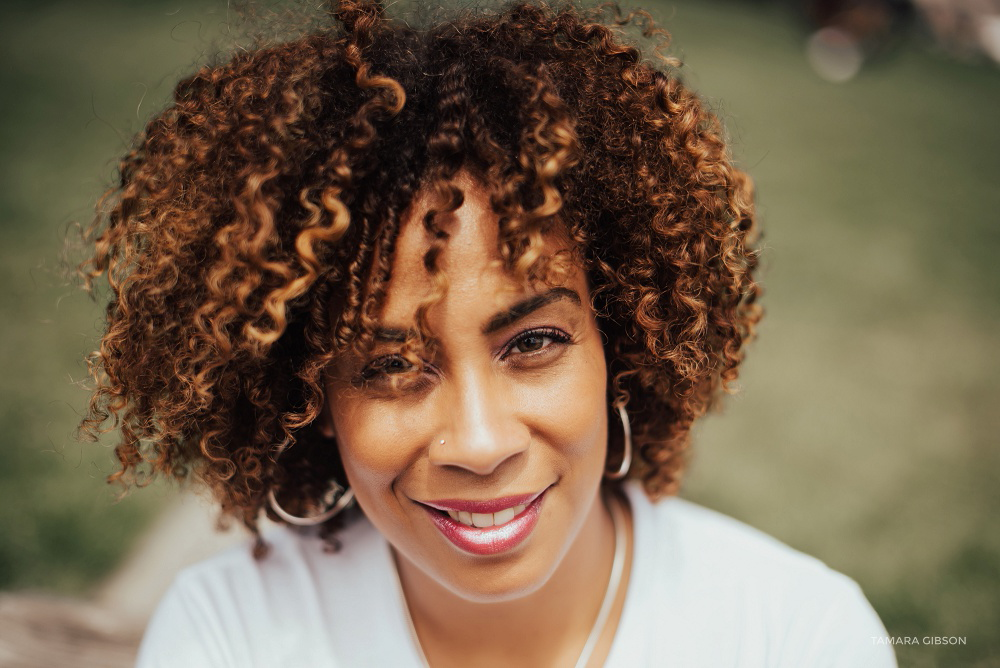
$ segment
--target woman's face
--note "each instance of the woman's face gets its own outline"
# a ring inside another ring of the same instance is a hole
[[[447,294],[427,312],[436,343],[433,355],[414,371],[401,351],[400,338],[414,328],[417,308],[435,288],[422,263],[430,241],[421,222],[428,201],[418,197],[403,223],[394,260],[392,278],[380,317],[381,333],[373,353],[365,359],[344,359],[329,376],[325,424],[334,431],[349,482],[365,514],[394,547],[399,557],[456,594],[473,601],[507,600],[536,591],[555,572],[588,518],[594,517],[607,442],[606,370],[601,338],[590,303],[586,275],[577,266],[557,285],[524,286],[502,270],[496,250],[497,221],[482,190],[467,179],[465,204],[441,223],[451,236],[438,265],[447,275]],[[562,246],[551,240],[545,249],[552,253]]]

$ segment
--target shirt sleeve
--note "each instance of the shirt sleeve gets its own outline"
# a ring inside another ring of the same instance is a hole
[[[175,581],[159,604],[148,625],[139,650],[136,668],[237,668],[225,644],[225,624],[196,583],[182,573]]]
[[[820,668],[898,668],[892,646],[886,640],[887,632],[879,617],[856,583],[849,578],[838,574],[839,582],[835,592],[819,616],[807,615],[800,619],[789,647],[795,649],[790,656],[783,657],[782,666],[808,666]]]

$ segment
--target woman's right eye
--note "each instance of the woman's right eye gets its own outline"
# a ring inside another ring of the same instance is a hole
[[[409,372],[414,368],[411,362],[401,355],[387,355],[375,359],[362,370],[361,375],[362,380],[367,381],[373,380],[384,375],[391,375]]]

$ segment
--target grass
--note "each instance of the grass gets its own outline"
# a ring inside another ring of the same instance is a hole
[[[661,2],[649,6],[674,35],[674,51],[685,59],[684,76],[725,120],[739,163],[751,171],[758,185],[764,235],[765,320],[747,361],[741,392],[698,428],[686,495],[753,524],[858,579],[893,636],[965,636],[967,645],[900,647],[901,666],[999,666],[1000,496],[996,486],[1000,357],[995,353],[1000,325],[1000,273],[994,260],[1000,253],[1000,122],[1000,73],[994,68],[950,62],[913,39],[845,85],[826,84],[812,75],[803,56],[804,30],[777,9],[763,3]],[[73,383],[85,376],[81,360],[98,336],[101,309],[63,282],[57,258],[68,220],[86,220],[128,138],[167,97],[170,82],[213,51],[206,36],[222,34],[225,4],[147,2],[23,4],[8,9],[0,28],[0,83],[9,94],[0,110],[0,235],[0,274],[7,288],[0,296],[5,373],[0,379],[0,588],[84,593],[109,571],[170,492],[157,487],[117,503],[102,479],[113,467],[107,445],[78,445],[71,436],[87,395]]]

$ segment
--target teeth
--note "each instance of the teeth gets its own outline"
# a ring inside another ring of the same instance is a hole
[[[493,521],[495,525],[501,525],[513,519],[516,513],[515,514],[514,508],[509,508],[493,514]]]
[[[502,510],[492,514],[486,513],[471,513],[464,511],[458,511],[450,510],[446,512],[452,519],[468,526],[473,526],[477,528],[485,528],[505,524],[521,514],[526,509],[526,505],[520,505]]]

